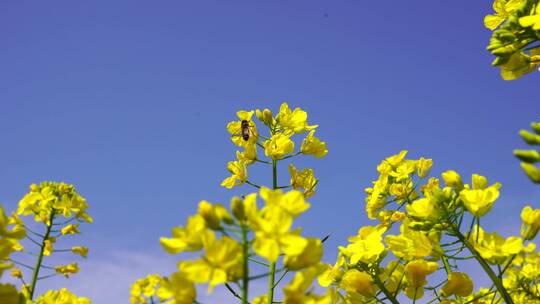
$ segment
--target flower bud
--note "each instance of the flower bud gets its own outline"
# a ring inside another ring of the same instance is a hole
[[[473,290],[473,283],[469,276],[465,273],[459,272],[453,272],[448,275],[448,279],[446,284],[441,288],[441,295],[444,297],[448,297],[454,295],[463,297],[467,296],[471,294]]]
[[[531,125],[531,127],[534,131],[536,133],[539,135],[540,135],[540,122],[532,122]]]
[[[532,181],[536,183],[540,183],[540,169],[533,165],[528,163],[522,162],[521,165],[522,169],[524,170],[526,174]]]
[[[270,126],[271,125],[273,124],[273,117],[272,113],[269,109],[265,109],[262,111],[258,109],[256,111],[256,115],[259,120],[265,124]]]
[[[525,206],[521,213],[521,218],[523,222],[521,232],[522,237],[526,240],[533,240],[536,236],[540,228],[540,209],[534,209],[530,206]]]
[[[39,192],[40,188],[39,186],[35,184],[31,184],[30,187],[30,191],[33,192]]]
[[[522,161],[529,163],[539,162],[540,160],[540,152],[539,152],[535,150],[514,150],[514,155]]]
[[[527,144],[532,145],[540,145],[540,135],[534,134],[525,130],[520,130],[519,134],[524,140]]]
[[[453,187],[459,190],[463,188],[463,184],[460,175],[456,172],[452,170],[448,170],[448,171],[442,173],[442,177],[444,181],[447,186]]]
[[[241,199],[241,198],[234,196],[231,200],[231,209],[234,216],[237,220],[241,221],[245,219],[245,210],[243,202]]]

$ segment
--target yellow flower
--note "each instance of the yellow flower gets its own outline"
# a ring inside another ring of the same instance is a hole
[[[521,236],[526,240],[530,240],[534,239],[540,229],[540,209],[534,209],[533,210],[531,206],[527,206],[523,208],[521,214],[521,218],[523,222],[521,230]]]
[[[265,213],[265,216],[255,223],[253,221],[251,224],[255,232],[255,239],[253,245],[254,252],[271,262],[276,262],[279,256],[282,251],[287,256],[295,256],[301,254],[304,249],[307,245],[308,241],[299,235],[299,231],[289,231],[292,225],[293,221],[292,217],[280,209],[274,208]]]
[[[521,17],[519,19],[519,24],[523,27],[531,27],[532,25],[533,30],[540,30],[540,5],[537,4],[535,14],[533,15]]]
[[[53,244],[56,243],[56,238],[54,237],[48,237],[44,242],[44,247],[43,254],[46,256],[50,256],[50,254],[54,251]]]
[[[408,160],[402,160],[395,168],[395,169],[390,172],[389,175],[395,178],[397,182],[401,182],[400,181],[409,179],[411,174],[415,172],[416,168],[416,164],[414,161],[410,160],[406,159]]]
[[[441,293],[443,297],[449,297],[453,295],[457,295],[458,296],[463,297],[467,296],[471,294],[473,290],[473,283],[469,276],[465,273],[459,272],[452,272],[448,275],[448,279],[446,283],[441,289]]]
[[[388,193],[387,194],[388,184],[388,175],[381,174],[378,179],[374,184],[373,188],[366,188],[366,193],[368,194],[366,198],[366,210],[370,219],[376,219],[378,211],[385,207]]]
[[[493,4],[493,10],[497,13],[493,15],[489,13],[484,19],[484,23],[486,27],[491,30],[495,29],[502,23],[507,20],[509,16],[513,14],[516,10],[520,8],[524,2],[524,0],[495,0]]]
[[[352,242],[346,248],[347,252],[350,253],[350,263],[355,264],[360,261],[364,263],[374,263],[384,251],[385,247],[382,242],[382,234],[387,231],[386,227],[380,226],[365,226],[359,229],[357,236],[350,237],[347,241]]]
[[[383,278],[387,278],[385,282],[385,286],[391,293],[395,293],[399,287],[403,287],[404,266],[400,262],[396,260],[391,260],[386,266],[383,274]]]
[[[397,257],[409,260],[426,257],[432,254],[433,248],[432,241],[421,231],[415,231],[409,228],[409,221],[405,220],[400,227],[401,235],[389,235],[385,237],[385,241],[389,248]]]
[[[246,181],[248,177],[247,167],[245,162],[239,161],[232,161],[227,163],[227,168],[232,175],[224,180],[220,185],[229,189],[233,188],[233,187],[242,185]]]
[[[209,235],[203,239],[205,255],[200,259],[193,261],[180,261],[179,266],[179,271],[185,273],[188,279],[196,283],[209,283],[208,293],[212,291],[215,285],[222,284],[231,281],[235,281],[242,276],[242,260],[243,262],[242,246],[235,240],[229,237],[225,236],[220,239],[216,239],[214,235]]]
[[[320,261],[322,257],[323,253],[323,248],[321,240],[314,238],[307,238],[307,244],[301,253],[297,255],[286,255],[284,261],[284,265],[289,269],[295,271],[309,267],[317,265]]]
[[[420,198],[422,199],[415,200],[412,204],[406,205],[406,209],[409,215],[416,218],[425,220],[429,219],[433,220],[438,217],[438,212],[436,208],[436,202],[429,198]]]
[[[156,290],[162,279],[158,274],[152,274],[137,280],[131,285],[130,292],[130,302],[133,304],[145,304],[147,303],[145,298],[151,298],[156,294]]]
[[[403,150],[396,154],[391,156],[385,159],[379,166],[383,166],[383,164],[386,164],[390,166],[389,169],[390,170],[393,168],[397,167],[404,159],[406,156],[408,152],[407,150]],[[379,167],[378,170],[380,170]],[[383,173],[381,172],[380,172],[381,174]]]
[[[50,290],[36,299],[35,303],[38,304],[89,304],[92,302],[88,298],[82,297],[78,297],[65,288],[63,288],[58,291],[54,290]]]
[[[238,121],[233,121],[228,123],[227,128],[228,131],[231,135],[231,141],[238,146],[244,147],[256,144],[258,139],[258,134],[256,129],[256,125],[253,123],[252,118],[254,111],[238,111],[237,113]],[[242,121],[248,121],[250,135],[247,141],[243,139],[242,128]]]
[[[80,234],[80,231],[78,230],[79,224],[70,224],[60,230],[62,235],[71,234]]]
[[[292,162],[289,166],[289,170],[291,177],[291,184],[294,189],[304,189],[304,196],[307,198],[311,197],[315,192],[316,185],[318,181],[314,176],[314,171],[310,168],[306,168],[298,172]]]
[[[75,254],[80,255],[82,257],[86,258],[88,254],[89,249],[87,247],[81,246],[73,246],[71,249],[71,251]]]
[[[294,150],[294,142],[289,138],[291,137],[282,133],[275,133],[270,139],[265,141],[263,145],[265,149],[265,156],[273,158],[271,159],[277,160],[282,159],[285,154],[291,154]]]
[[[221,221],[231,224],[233,223],[232,218],[225,207],[223,205],[219,204],[212,205],[212,204],[204,200],[199,203],[198,214],[205,220],[207,227],[214,230],[218,230],[222,229]]]
[[[72,264],[61,266],[57,266],[55,267],[55,271],[62,274],[67,278],[72,274],[78,273],[79,272],[79,268],[77,263],[70,263]]]
[[[5,213],[2,205],[0,205],[0,279],[2,275],[4,270],[12,266],[12,264],[4,262],[9,259],[10,254],[15,251],[19,251],[23,249],[22,245],[19,242],[19,240],[25,237],[26,233],[23,225],[15,214],[11,219],[7,217]],[[8,228],[12,224],[16,224],[12,229]]]
[[[528,73],[532,72],[535,68],[535,64],[531,60],[530,56],[521,51],[515,51],[510,57],[508,61],[500,66],[501,70],[501,77],[505,80],[514,80],[519,78]]]
[[[318,158],[324,157],[328,152],[326,145],[326,142],[323,142],[318,138],[314,136],[314,130],[313,130],[309,132],[309,133],[303,140],[301,146],[301,153],[308,155],[312,155]]]
[[[295,108],[292,112],[288,105],[284,102],[280,107],[280,110],[275,119],[279,122],[280,126],[284,128],[286,132],[293,132],[298,134],[306,132],[314,129],[318,127],[317,125],[311,126],[307,125],[307,113],[300,108]]]
[[[162,281],[160,282],[160,286],[157,291],[157,294],[161,301],[163,302],[170,299],[171,300],[165,303],[174,304],[191,304],[195,301],[196,297],[196,289],[194,283],[187,279],[186,274],[179,272],[175,272],[169,277],[162,278]]]
[[[6,284],[0,283],[0,303],[5,304],[15,304],[24,303],[24,300],[22,300],[22,295],[20,295],[15,286],[10,284]]]
[[[406,265],[404,270],[407,283],[406,291],[406,295],[411,299],[418,299],[422,297],[424,292],[423,287],[427,283],[426,276],[434,272],[438,269],[438,264],[435,262],[428,262],[422,259],[410,262]]]
[[[284,294],[284,304],[325,304],[329,303],[330,294],[320,295],[315,294],[310,288],[313,281],[323,268],[317,267],[311,267],[304,270],[296,273],[292,281],[288,285],[284,286],[283,290]]]
[[[418,175],[418,176],[423,178],[428,176],[433,163],[432,160],[433,159],[426,159],[422,157],[423,158],[418,159],[417,163],[416,164]]]
[[[274,208],[278,208],[284,211],[293,218],[295,218],[310,208],[310,204],[305,201],[304,195],[300,192],[296,190],[292,190],[285,193],[278,189],[276,190],[272,190],[263,186],[260,190],[260,195],[265,201],[266,205],[263,210],[266,210]]]
[[[268,302],[268,296],[265,294],[266,295],[262,295],[258,296],[251,301],[251,304],[267,304]]]
[[[257,149],[255,144],[250,144],[245,146],[245,148],[243,152],[237,151],[236,154],[238,161],[244,163],[248,165],[252,164],[257,158]]]
[[[456,188],[457,190],[461,190],[463,186],[462,180],[460,175],[455,171],[451,170],[449,170],[442,173],[442,177],[446,185],[450,187]]]
[[[52,182],[42,182],[39,186],[34,184],[30,188],[30,192],[23,197],[19,204],[17,212],[18,215],[34,215],[35,220],[39,222],[43,222],[47,225],[51,225],[50,221],[54,209],[54,216],[61,215],[66,218],[70,218],[74,214],[76,219],[90,223],[94,220],[86,213],[88,206],[84,198],[77,193],[74,186],[69,184]]]
[[[319,275],[318,280],[319,285],[326,287],[330,286],[332,283],[341,281],[344,272],[342,268],[346,264],[346,260],[344,255],[340,252],[338,255],[336,263],[333,265],[325,264],[326,270]]]
[[[491,233],[487,233],[479,226],[475,225],[471,234],[468,239],[472,243],[474,247],[482,257],[492,264],[503,263],[506,258],[514,254],[517,254],[526,249],[523,245],[523,241],[521,238],[513,236],[505,239],[495,232]]]
[[[240,197],[234,197],[231,200],[231,202],[230,207],[234,216],[237,220],[242,221],[246,219],[246,213],[244,203]]]
[[[278,190],[270,190],[262,187],[261,195],[266,201],[266,205],[260,212],[257,208],[256,203],[256,196],[252,194],[248,195],[244,200],[245,210],[249,225],[255,233],[255,239],[253,243],[253,248],[254,252],[272,262],[276,262],[281,252],[288,256],[295,256],[301,254],[304,249],[308,244],[307,240],[299,235],[300,230],[290,231],[293,221],[293,216],[297,215],[307,208],[301,193],[295,190],[290,191],[284,195]]]
[[[484,177],[477,175],[473,175],[473,189],[464,189],[460,192],[459,196],[464,205],[470,213],[477,217],[481,217],[490,211],[495,201],[499,196],[500,183],[496,183],[488,187],[487,186],[487,181]]]
[[[195,215],[188,218],[188,221],[185,227],[180,226],[172,229],[172,238],[161,237],[160,242],[165,251],[172,254],[180,253],[186,251],[199,251],[203,246],[203,237],[207,237],[207,235],[214,234],[213,232],[207,229],[205,220],[199,215]]]
[[[353,269],[346,271],[342,278],[340,285],[347,293],[357,293],[365,297],[373,297],[377,291],[377,287],[373,282],[373,280],[371,276],[365,272],[362,272],[356,269]]]

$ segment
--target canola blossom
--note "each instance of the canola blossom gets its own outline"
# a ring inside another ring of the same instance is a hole
[[[36,295],[36,288],[39,281],[58,275],[64,275],[67,279],[81,270],[76,262],[64,265],[50,266],[46,264],[52,256],[66,252],[86,258],[89,252],[88,248],[84,246],[73,246],[69,249],[61,249],[62,238],[71,238],[81,233],[80,227],[82,223],[92,223],[93,219],[87,212],[89,207],[84,199],[71,184],[52,182],[43,182],[38,185],[32,184],[28,193],[20,200],[17,210],[10,216],[6,215],[4,209],[0,205],[0,279],[4,269],[11,269],[11,276],[23,283],[20,290],[10,284],[0,284],[0,303],[33,304],[91,304],[90,299],[77,296],[65,288],[58,290],[50,290],[40,295]],[[21,262],[19,252],[35,257],[34,268]],[[42,231],[35,231],[34,228],[30,229],[23,219],[30,215],[37,224],[41,225]],[[15,266],[23,266],[23,268],[15,268]]]
[[[501,77],[505,80],[514,80],[523,76],[536,70],[540,70],[540,47],[538,43],[540,40],[540,0],[494,0],[493,5],[493,13],[486,15],[484,19],[484,26],[493,32],[491,39],[487,48],[495,58],[492,64],[501,68]]]
[[[310,156],[308,160],[318,159],[328,154],[327,143],[314,136],[318,125],[309,124],[306,111],[282,103],[275,117],[269,109],[236,112],[236,118],[226,126],[232,142],[242,150],[230,154],[237,157],[226,165],[231,174],[221,184],[224,188],[251,187],[244,195],[232,197],[229,205],[201,200],[196,213],[159,240],[164,252],[178,257],[177,267],[169,274],[150,274],[137,280],[131,285],[129,301],[134,304],[160,303],[179,304],[198,304],[198,286],[204,286],[207,294],[219,288],[230,291],[231,302],[258,304],[289,304],[432,303],[460,304],[471,303],[540,303],[540,255],[534,242],[540,228],[540,210],[533,204],[525,205],[518,215],[522,223],[520,235],[503,236],[496,231],[488,231],[481,225],[500,203],[502,184],[475,173],[466,178],[453,170],[445,170],[438,176],[431,175],[435,162],[428,157],[411,158],[406,150],[385,158],[374,170],[378,176],[364,190],[363,208],[372,223],[361,227],[347,239],[347,243],[337,248],[325,248],[326,236],[309,235],[298,226],[298,219],[308,214],[320,184],[313,168],[299,168],[293,163],[295,157]],[[35,294],[38,281],[57,275],[69,278],[81,271],[77,262],[50,266],[46,263],[58,253],[67,253],[82,258],[88,258],[89,248],[79,245],[63,247],[63,239],[77,237],[87,223],[93,223],[85,200],[70,184],[51,182],[30,185],[30,192],[22,198],[16,211],[9,216],[0,205],[0,279],[7,272],[22,284],[0,283],[0,304],[89,304],[92,300],[74,294],[65,288]],[[490,26],[499,27],[518,10],[518,1],[498,2],[495,14],[486,19]],[[272,182],[269,186],[249,178],[248,172],[256,165],[266,169]],[[35,266],[28,269],[15,256],[32,248],[37,251]],[[471,261],[489,278],[486,286],[478,286],[470,269]],[[252,280],[266,280],[267,289],[255,295]],[[523,161],[536,162],[535,152],[515,153]],[[333,264],[321,262],[326,249],[338,257]],[[32,231],[25,222],[29,215],[44,231]],[[524,136],[528,143],[540,143],[535,134]],[[289,172],[278,173],[278,162],[285,162]]]

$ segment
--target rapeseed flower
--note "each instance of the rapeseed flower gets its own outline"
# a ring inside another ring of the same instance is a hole
[[[284,296],[284,304],[328,304],[330,297],[330,293],[327,292],[326,294],[322,295],[315,294],[310,288],[313,281],[315,279],[322,269],[315,266],[296,273],[292,281],[288,285],[284,286],[283,290]]]
[[[276,120],[278,121],[280,126],[284,129],[286,133],[295,133],[299,134],[308,131],[312,130],[318,127],[317,125],[309,126],[307,122],[307,113],[300,108],[295,108],[292,112],[287,103],[285,102],[281,104],[279,113],[276,116]]]
[[[317,185],[318,181],[314,176],[313,168],[306,168],[298,172],[293,164],[289,164],[289,170],[291,177],[290,183],[293,188],[297,190],[302,189],[304,190],[303,194],[307,199],[315,194],[316,183]]]
[[[285,155],[290,154],[294,151],[294,142],[290,139],[290,135],[287,135],[283,133],[275,133],[270,139],[263,142],[264,147],[266,156],[271,158],[274,160],[278,160],[282,159]]]
[[[181,272],[175,272],[169,277],[162,278],[160,282],[160,286],[157,291],[158,297],[163,301],[167,300],[167,304],[192,304],[195,300],[197,295],[195,286],[193,282],[189,280],[185,274]]]
[[[200,250],[203,246],[203,238],[208,237],[214,234],[212,231],[207,229],[206,222],[202,216],[198,215],[190,216],[185,227],[180,226],[178,227],[172,228],[172,238],[161,237],[160,242],[165,251],[172,254],[180,253],[186,251],[190,252]]]
[[[401,235],[387,235],[385,238],[385,242],[393,253],[398,257],[409,261],[415,259],[427,257],[432,254],[433,248],[432,241],[424,232],[412,230],[409,226],[410,221],[406,220],[402,222],[400,227]]]
[[[309,133],[303,140],[301,146],[301,150],[300,148],[301,153],[308,155],[312,155],[318,158],[321,158],[325,156],[328,152],[326,145],[326,142],[323,142],[318,138],[314,136],[314,130],[313,130],[309,132]]]
[[[472,189],[469,189],[468,184],[464,189],[459,192],[459,196],[464,205],[471,214],[478,217],[482,217],[490,211],[494,203],[499,196],[500,183],[496,183],[488,187],[486,178],[479,175],[473,174],[472,183]]]
[[[485,27],[491,30],[494,30],[505,21],[518,9],[522,6],[525,1],[523,0],[495,0],[493,4],[493,9],[495,12],[495,14],[488,14],[484,19],[484,23]]]
[[[258,135],[255,123],[253,123],[252,118],[254,111],[238,111],[237,113],[238,121],[233,121],[228,123],[227,128],[228,131],[231,135],[231,139],[233,143],[240,147],[244,147],[256,144],[258,140]],[[243,139],[242,132],[242,121],[247,121],[249,127],[249,131],[250,135],[247,141]]]
[[[345,272],[341,280],[340,287],[344,289],[348,293],[356,293],[365,297],[371,298],[376,294],[377,288],[373,281],[372,277],[368,273],[355,269],[351,269]]]
[[[89,298],[83,297],[78,297],[67,289],[63,288],[57,291],[55,290],[50,290],[36,299],[34,304],[90,304],[91,302]]]
[[[429,262],[422,259],[409,262],[405,267],[404,271],[407,285],[405,291],[406,295],[411,299],[418,299],[423,297],[424,291],[423,285],[427,284],[426,276],[435,272],[438,268],[438,264],[435,262]]]
[[[235,240],[227,236],[225,236],[220,239],[216,239],[212,233],[203,238],[203,245],[205,254],[202,258],[192,261],[183,261],[179,262],[179,268],[180,272],[185,273],[188,279],[196,283],[208,283],[208,292],[210,293],[216,285],[238,280],[242,275],[242,264],[243,258],[241,245]]]
[[[297,255],[286,255],[284,261],[284,265],[289,269],[294,271],[302,269],[309,267],[318,265],[322,257],[323,253],[323,248],[321,240],[316,238],[306,238],[307,244],[301,253]]]
[[[236,186],[240,186],[240,185],[244,184],[248,177],[247,164],[242,161],[232,161],[227,163],[227,168],[231,175],[231,176],[224,179],[220,186],[230,189]]]
[[[447,282],[445,284],[441,289],[441,295],[444,297],[449,297],[453,295],[463,297],[467,296],[471,294],[473,290],[473,283],[470,277],[466,273],[460,272],[451,272],[448,276]]]
[[[58,273],[63,274],[68,279],[71,274],[75,274],[78,273],[80,269],[79,268],[77,263],[70,263],[72,264],[57,266],[55,267],[55,271]]]
[[[357,235],[349,238],[348,240],[351,244],[346,247],[346,251],[350,257],[350,263],[354,264],[361,262],[368,264],[377,261],[382,253],[385,251],[385,247],[382,241],[382,235],[386,232],[387,228],[382,226],[365,226],[360,228]]]
[[[525,206],[521,213],[521,218],[523,223],[521,230],[521,236],[526,240],[531,240],[535,238],[537,234],[540,229],[540,209],[534,209],[530,206]]]

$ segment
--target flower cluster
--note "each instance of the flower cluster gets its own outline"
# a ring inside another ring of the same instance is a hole
[[[433,161],[427,158],[409,159],[406,150],[383,160],[377,167],[378,177],[366,190],[365,210],[373,225],[361,227],[355,235],[350,237],[346,246],[340,246],[335,265],[321,263],[325,238],[305,237],[294,222],[312,206],[306,200],[315,194],[318,182],[311,168],[299,169],[289,162],[288,185],[278,183],[277,164],[301,154],[321,157],[327,154],[326,143],[313,136],[317,126],[308,124],[306,113],[299,108],[292,110],[284,102],[275,117],[269,109],[237,112],[238,120],[227,125],[232,141],[241,148],[236,154],[237,159],[227,164],[231,175],[222,182],[222,187],[231,188],[246,184],[258,190],[232,199],[229,207],[201,200],[196,214],[189,217],[185,225],[173,228],[171,237],[163,237],[160,241],[165,251],[172,254],[191,252],[190,258],[179,261],[177,270],[169,277],[154,275],[138,280],[132,287],[131,303],[197,303],[196,284],[207,284],[209,293],[223,284],[242,304],[276,304],[275,290],[287,274],[295,272],[290,282],[283,287],[283,299],[278,303],[293,304],[305,303],[316,304],[397,303],[404,301],[453,304],[478,303],[540,303],[540,256],[533,241],[540,229],[540,210],[526,205],[521,212],[522,226],[521,235],[505,237],[494,231],[486,231],[481,223],[496,205],[502,185],[476,173],[465,179],[457,171],[449,170],[436,177],[430,175]],[[272,186],[263,186],[248,178],[248,169],[255,164],[271,167]],[[475,289],[466,260],[475,261],[490,279],[492,285]],[[262,278],[268,278],[268,292],[249,299],[250,281]],[[266,136],[252,119],[254,115],[269,130]],[[293,135],[308,134],[295,143]],[[313,287],[315,280],[324,290]],[[300,149],[295,149],[300,140]]]
[[[484,23],[487,28],[494,31],[491,40],[487,49],[496,57],[492,65],[501,67],[501,75],[504,80],[512,80],[517,79],[528,73],[533,72],[536,68],[540,68],[540,47],[535,43],[539,41],[540,25],[540,1],[536,0],[495,0],[493,4],[494,14],[489,14],[484,18]]]
[[[19,203],[17,212],[8,217],[0,205],[0,278],[4,269],[11,269],[11,275],[21,281],[22,287],[20,293],[14,285],[0,284],[0,303],[29,303],[43,304],[54,303],[63,304],[72,303],[85,304],[91,301],[86,298],[78,298],[65,288],[58,291],[51,290],[41,295],[35,300],[34,296],[38,280],[42,280],[57,275],[63,275],[67,278],[71,275],[79,272],[79,267],[77,263],[71,263],[67,265],[49,266],[44,264],[45,257],[49,257],[54,253],[70,252],[83,257],[87,257],[89,248],[82,246],[74,246],[65,249],[57,248],[58,239],[70,235],[80,234],[79,226],[81,222],[91,223],[92,219],[87,212],[88,206],[84,198],[76,192],[74,186],[66,183],[44,182],[39,185],[34,184],[30,185],[30,192],[25,195]],[[25,223],[19,216],[33,216],[38,225],[42,225],[44,232],[36,232],[34,227]],[[34,267],[27,265],[28,258],[17,259],[11,255],[18,252],[24,252],[28,255],[35,257]],[[31,272],[31,281],[25,281],[25,274],[19,267],[20,265]],[[24,246],[20,243],[24,240],[29,241],[30,246]],[[43,275],[43,271],[49,271],[53,273]],[[13,226],[10,230],[7,226]],[[33,245],[36,251],[32,250]]]
[[[535,250],[535,244],[531,242],[540,228],[540,210],[527,206],[522,211],[523,226],[521,236],[511,236],[506,239],[495,232],[487,233],[480,225],[480,219],[488,214],[499,196],[500,183],[490,184],[486,178],[477,174],[472,175],[470,184],[464,182],[458,173],[450,170],[442,173],[441,179],[427,176],[433,161],[423,158],[412,160],[406,159],[407,152],[403,151],[382,161],[377,168],[380,177],[373,183],[373,187],[367,188],[366,209],[370,218],[380,221],[377,225],[361,227],[356,236],[350,237],[347,247],[340,247],[336,265],[326,265],[326,270],[319,278],[320,285],[332,287],[343,303],[366,303],[375,299],[381,302],[380,293],[388,301],[396,304],[401,293],[415,301],[426,296],[427,289],[432,292],[432,300],[444,303],[467,303],[496,300],[502,300],[507,303],[536,303],[540,298],[538,288],[538,254]],[[489,289],[481,289],[477,294],[473,294],[473,281],[460,265],[461,261],[475,259],[494,283]],[[430,284],[429,276],[443,270],[446,280]],[[396,224],[399,224],[399,234],[392,234]],[[467,220],[471,222],[463,232]]]
[[[283,103],[278,114],[274,117],[269,109],[250,111],[240,111],[236,113],[239,120],[230,122],[226,127],[231,136],[232,142],[244,150],[236,152],[237,160],[228,163],[227,168],[232,174],[224,180],[221,185],[229,189],[249,182],[248,177],[248,167],[256,162],[269,163],[290,158],[299,154],[310,155],[320,158],[327,154],[326,143],[314,136],[317,125],[308,125],[306,112],[298,108],[291,110],[287,103]],[[307,168],[299,170],[291,164],[289,168],[291,179],[291,186],[295,189],[301,189],[308,197],[313,195],[315,191],[317,180],[314,176],[313,169]],[[269,136],[264,136],[259,133],[253,117],[254,114],[269,130]],[[295,152],[295,143],[292,136],[308,133],[302,140],[299,151]],[[269,161],[262,160],[258,148],[262,149]]]
[[[199,258],[179,261],[177,272],[169,279],[154,275],[138,280],[132,287],[131,303],[143,303],[158,301],[168,301],[171,294],[183,295],[184,302],[177,299],[171,303],[193,303],[196,297],[194,284],[207,284],[209,294],[216,286],[223,285],[244,303],[274,303],[274,289],[288,273],[296,272],[290,283],[283,288],[284,303],[324,303],[330,301],[331,293],[318,294],[312,291],[311,286],[315,279],[325,270],[320,261],[323,254],[323,239],[302,236],[300,228],[294,228],[294,221],[311,207],[306,200],[315,194],[318,182],[311,168],[298,169],[292,162],[288,164],[290,184],[278,186],[277,163],[301,155],[312,155],[319,159],[327,154],[326,144],[314,136],[317,125],[307,124],[307,113],[299,108],[293,110],[284,102],[275,117],[269,109],[237,112],[238,120],[230,122],[227,126],[232,142],[243,150],[236,151],[236,160],[229,162],[227,167],[231,174],[220,184],[228,189],[246,184],[256,188],[256,192],[232,198],[229,210],[223,205],[200,201],[197,214],[189,217],[185,225],[173,228],[171,237],[164,237],[159,240],[165,251],[172,254],[181,254],[185,252],[199,252]],[[265,187],[248,178],[248,168],[257,163],[272,169],[272,186]],[[267,277],[269,281],[269,291],[248,302],[250,281]],[[266,272],[254,275],[250,264],[266,268]],[[307,133],[297,150],[294,136]],[[182,284],[166,284],[164,280],[175,281],[182,279]],[[257,127],[254,115],[264,127]],[[265,128],[269,131],[266,136],[259,131]],[[163,292],[164,286],[168,286],[169,294]],[[263,204],[258,205],[257,201],[262,199]]]

